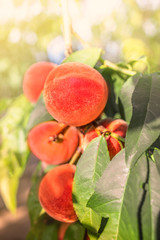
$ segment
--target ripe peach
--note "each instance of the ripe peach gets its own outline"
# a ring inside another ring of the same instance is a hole
[[[96,137],[102,135],[106,138],[108,150],[109,151],[110,159],[111,159],[123,148],[124,144],[125,143],[121,140],[125,138],[128,125],[127,124],[124,120],[120,119],[116,119],[114,120],[109,118],[107,119],[101,120],[98,122],[97,123],[97,127],[92,126],[88,131],[84,137],[82,146],[83,150],[84,150],[90,141]]]
[[[58,236],[58,240],[64,240],[64,237],[67,230],[71,223],[61,223],[60,228],[59,226]]]
[[[57,167],[49,171],[44,177],[40,183],[39,190],[39,200],[42,206],[48,214],[49,215],[53,218],[57,220],[62,222],[71,223],[77,221],[77,217],[73,207],[72,196],[72,185],[76,167],[75,165],[67,164],[63,165],[60,165]]]
[[[57,67],[50,72],[45,82],[44,89],[44,98],[47,109],[52,116],[58,121],[65,123],[69,125],[78,126],[86,125],[94,120],[100,115],[104,108],[106,104],[108,97],[108,88],[106,83],[104,79],[99,72],[87,65],[81,63],[73,62],[71,63],[65,63]]]
[[[57,66],[57,65],[50,62],[39,62],[30,66],[28,70],[26,72],[24,76],[23,83],[23,90],[24,94],[30,102],[35,103],[38,99],[44,87],[44,83],[48,74],[51,70]]]
[[[79,137],[78,130],[74,127],[72,126],[70,127],[62,123],[59,123],[55,121],[48,121],[39,124],[33,128],[31,130],[28,135],[28,143],[29,147],[35,156],[44,162],[48,164],[58,164],[67,162],[72,156],[78,146],[79,141]]]

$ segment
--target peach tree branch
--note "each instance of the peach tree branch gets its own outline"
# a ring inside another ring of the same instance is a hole
[[[72,30],[71,25],[71,21],[69,13],[68,2],[68,0],[61,0],[62,15],[63,21],[63,30],[65,45],[65,56],[68,57],[72,52],[72,45],[71,34]]]

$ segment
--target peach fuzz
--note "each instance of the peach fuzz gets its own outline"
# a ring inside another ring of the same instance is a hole
[[[65,164],[57,167],[49,171],[44,177],[41,181],[39,187],[39,200],[42,206],[47,213],[49,215],[53,218],[57,220],[62,222],[71,223],[77,221],[77,217],[73,207],[72,196],[72,188],[73,180],[76,168],[76,166],[74,165],[69,164]]]
[[[31,130],[28,135],[28,144],[30,149],[34,155],[42,161],[48,164],[59,164],[67,162],[72,156],[78,146],[79,142],[79,135],[78,130],[74,127],[72,126],[70,127],[62,123],[59,123],[55,121],[48,121],[39,124],[33,128]]]
[[[44,98],[47,109],[54,119],[61,122],[65,123],[69,125],[78,126],[86,125],[94,120],[100,115],[104,108],[106,104],[108,97],[108,87],[104,79],[99,72],[87,65],[81,63],[73,62],[65,63],[57,67],[50,72],[45,82],[44,89]]]
[[[57,66],[56,64],[49,62],[37,62],[29,67],[24,76],[23,83],[23,90],[24,94],[30,102],[35,103],[38,99],[44,87],[44,84],[47,76],[49,72]]]
[[[108,152],[109,150],[110,159],[111,159],[124,147],[124,143],[121,140],[121,138],[125,139],[127,129],[128,127],[127,123],[124,120],[120,119],[112,119],[108,118],[108,119],[101,120],[97,122],[97,127],[92,126],[87,132],[84,137],[82,146],[83,150],[84,150],[90,141],[96,137],[101,136],[99,135],[104,135],[105,138],[107,142]]]

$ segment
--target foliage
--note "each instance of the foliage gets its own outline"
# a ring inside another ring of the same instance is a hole
[[[89,48],[74,52],[68,58],[64,59],[64,41],[58,38],[54,48],[54,40],[61,35],[61,18],[59,14],[59,1],[40,0],[35,2],[40,4],[42,11],[29,11],[34,8],[35,0],[29,0],[27,4],[28,8],[26,17],[14,20],[11,18],[4,23],[0,21],[0,45],[4,47],[0,48],[0,97],[0,173],[0,193],[6,206],[10,211],[14,212],[17,206],[16,199],[20,179],[26,168],[29,152],[27,141],[27,135],[29,130],[39,123],[49,120],[53,120],[52,116],[47,112],[42,95],[35,105],[31,105],[22,94],[22,79],[25,71],[33,62],[50,60],[57,63],[74,62],[82,62],[98,70],[105,79],[109,87],[109,98],[101,118],[111,117],[124,119],[129,125],[125,142],[125,148],[110,161],[107,147],[103,137],[98,137],[91,142],[79,159],[73,185],[73,202],[79,221],[70,225],[66,232],[64,240],[71,239],[82,240],[87,233],[91,240],[129,239],[138,240],[156,240],[160,239],[160,154],[160,75],[158,71],[160,66],[159,58],[160,54],[159,41],[160,18],[158,1],[150,1],[149,7],[146,5],[147,1],[129,0],[120,1],[108,15],[103,15],[103,9],[110,9],[109,1],[99,5],[101,16],[90,21],[89,26],[91,33],[90,44],[86,43],[81,39],[81,45],[77,42],[75,34],[73,50],[80,49],[84,44],[98,46],[97,48]],[[50,165],[42,172],[43,166],[39,163],[33,179],[27,205],[31,223],[31,228],[27,236],[27,240],[57,240],[60,222],[54,220],[45,213],[38,200],[38,191],[39,183],[43,175],[52,168],[57,166]],[[85,33],[83,37],[89,32],[85,20],[93,11],[82,11],[79,15],[84,21],[83,27]],[[24,6],[26,1],[22,0],[11,0],[16,10]],[[83,1],[75,0],[78,7],[83,9]],[[103,59],[109,59],[119,63],[115,64]],[[73,25],[77,32],[79,27]],[[94,6],[94,1],[90,1]],[[97,14],[99,9],[95,9]]]
[[[93,67],[96,65],[97,62],[97,59],[99,59],[101,55],[102,51],[102,49],[98,48],[88,48],[86,49],[72,53],[68,58],[64,59],[63,63],[70,62],[77,62],[77,58],[79,63],[80,62],[88,65],[90,66]]]
[[[69,227],[66,233],[65,239],[83,239],[86,229],[90,239],[109,240],[147,239],[158,240],[160,236],[159,228],[160,194],[160,189],[159,185],[160,177],[160,143],[159,139],[160,135],[160,73],[137,73],[133,71],[132,63],[128,64],[124,63],[107,65],[102,58],[100,49],[90,49],[78,51],[70,55],[64,62],[75,61],[82,62],[96,68],[104,77],[110,89],[110,96],[104,112],[105,116],[115,118],[119,117],[127,121],[129,124],[126,137],[125,148],[110,161],[106,142],[103,136],[94,139],[88,146],[78,161],[73,186],[73,199],[74,207],[80,222],[75,223]],[[22,94],[11,104],[1,121],[0,127],[2,139],[1,159],[1,191],[6,204],[11,210],[15,210],[15,197],[19,178],[26,166],[28,152],[26,142],[26,137],[27,131],[40,122],[52,119],[45,108],[42,96],[32,112],[33,107],[28,103]],[[44,173],[39,168],[34,176],[33,183],[29,196],[28,205],[31,221],[31,229],[27,237],[28,240],[33,239],[48,240],[57,238],[60,223],[52,219],[42,211],[38,201],[37,190],[38,192],[39,181]],[[77,236],[78,230],[81,233]]]
[[[71,224],[67,230],[65,235],[64,240],[71,240],[69,239],[78,240],[83,240],[84,238],[85,232],[85,228],[78,222]]]
[[[48,112],[46,109],[44,102],[43,96],[41,95],[38,100],[34,107],[34,108],[31,113],[29,117],[29,120],[27,125],[27,129],[28,131],[35,126],[40,123],[45,121],[52,120],[53,120],[53,118]]]
[[[31,105],[23,95],[21,95],[15,99],[10,105],[10,106],[4,114],[0,121],[1,148],[0,149],[0,173],[1,171],[0,180],[0,188],[1,194],[4,200],[6,205],[11,211],[15,211],[16,207],[16,195],[19,183],[19,180],[26,167],[27,159],[29,151],[27,146],[26,139],[27,132],[26,128],[28,120],[32,107]],[[25,113],[24,111],[25,108]]]
[[[86,205],[91,195],[93,194],[95,186],[98,180],[109,162],[109,157],[106,144],[106,141],[103,136],[96,138],[88,145],[86,150],[82,155],[78,162],[75,177],[73,188],[73,199],[74,207],[76,211],[78,217],[83,225],[87,228],[93,231],[98,232],[101,222],[101,217],[96,214],[95,213],[91,208],[86,208]]]

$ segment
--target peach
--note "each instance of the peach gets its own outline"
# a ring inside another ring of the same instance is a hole
[[[56,120],[68,124],[66,125],[80,126],[85,125],[93,121],[100,115],[104,108],[106,104],[108,97],[108,87],[104,79],[100,73],[94,69],[87,65],[81,63],[73,62],[65,63],[57,67],[50,72],[45,82],[44,89],[44,98],[47,110]]]
[[[23,83],[23,90],[24,94],[30,102],[35,103],[38,99],[44,87],[44,83],[49,72],[57,66],[56,64],[49,62],[39,62],[30,66],[28,70],[26,72],[24,76]]]
[[[28,135],[28,144],[30,149],[34,155],[42,161],[48,164],[58,164],[67,162],[72,156],[78,146],[79,140],[79,135],[78,131],[75,127],[71,126],[70,127],[62,123],[59,123],[55,121],[47,121],[42,123],[41,123],[36,126],[32,128]]]
[[[40,203],[46,212],[53,218],[57,220],[62,222],[71,223],[77,221],[77,217],[73,207],[72,194],[72,188],[73,180],[76,168],[76,166],[75,165],[67,164],[63,164],[65,165],[60,165],[57,167],[49,171],[43,178],[40,183],[39,188],[39,192],[38,194]]]
[[[59,226],[58,236],[58,240],[64,240],[64,237],[67,230],[71,223],[61,223],[60,228]]]
[[[110,159],[111,159],[124,147],[124,143],[122,140],[125,138],[127,129],[128,127],[127,123],[123,120],[121,119],[116,119],[114,120],[110,118],[102,120],[101,120],[97,122],[97,127],[92,126],[85,135],[84,137],[82,146],[83,150],[84,150],[90,141],[96,137],[102,135],[106,138],[108,150],[109,151]]]

